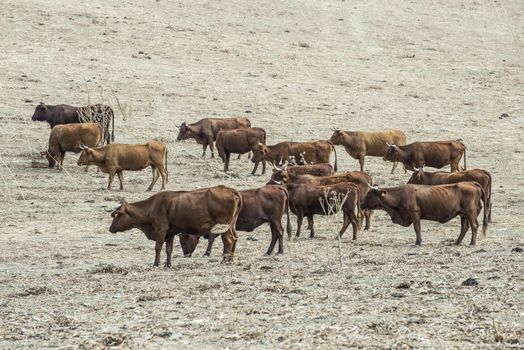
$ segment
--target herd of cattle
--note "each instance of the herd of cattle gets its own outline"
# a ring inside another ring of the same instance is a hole
[[[283,233],[282,216],[287,215],[287,235],[291,236],[290,209],[297,217],[296,237],[300,235],[303,218],[307,218],[311,237],[314,237],[314,215],[331,215],[342,210],[344,223],[338,235],[343,234],[351,223],[354,240],[364,221],[365,229],[369,229],[372,211],[376,209],[386,210],[394,223],[407,227],[413,224],[416,235],[416,244],[421,245],[421,219],[445,223],[460,215],[461,220],[461,232],[455,244],[460,244],[470,227],[472,232],[471,245],[475,244],[479,224],[478,216],[484,207],[482,231],[485,236],[491,216],[491,173],[480,169],[466,170],[466,148],[460,140],[406,143],[406,134],[398,130],[371,132],[334,130],[330,139],[307,142],[281,142],[274,145],[266,145],[266,131],[252,126],[246,117],[230,118],[207,118],[191,124],[181,123],[177,141],[192,139],[203,146],[203,158],[209,145],[212,158],[215,144],[225,172],[229,170],[230,155],[252,153],[253,175],[261,162],[263,175],[266,171],[266,161],[272,165],[272,174],[267,185],[261,188],[239,191],[223,186],[219,186],[191,191],[162,191],[144,200],[133,203],[122,202],[111,214],[113,221],[108,231],[115,233],[137,228],[156,243],[155,267],[159,265],[162,246],[166,244],[166,266],[170,268],[174,236],[178,234],[184,255],[191,256],[201,236],[208,239],[206,255],[210,254],[214,239],[220,235],[224,244],[223,259],[228,262],[233,258],[237,239],[236,230],[250,232],[264,223],[269,223],[272,235],[267,254],[271,254],[278,240],[278,253],[283,253]],[[168,178],[166,145],[158,140],[136,145],[110,143],[114,141],[114,114],[109,106],[99,105],[76,107],[64,105],[50,106],[42,103],[36,107],[32,120],[47,121],[51,127],[48,149],[45,153],[51,168],[56,166],[61,170],[65,152],[81,153],[77,165],[94,165],[109,176],[108,190],[117,174],[123,190],[123,171],[152,168],[152,182],[147,190],[152,190],[158,178],[162,177],[162,190],[166,188]],[[365,156],[377,156],[393,163],[392,174],[398,162],[414,173],[406,185],[388,188],[378,187],[364,170]],[[337,173],[336,145],[342,145],[348,154],[360,162],[360,171]],[[452,172],[425,172],[424,166],[441,168],[449,164]],[[332,151],[335,159],[333,166],[329,163]],[[113,126],[111,138],[108,131],[111,122]],[[458,164],[464,156],[463,170]]]

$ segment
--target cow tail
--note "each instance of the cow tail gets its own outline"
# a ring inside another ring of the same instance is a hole
[[[234,239],[237,240],[236,228],[236,224],[237,220],[242,208],[243,204],[243,202],[242,197],[238,191],[234,191],[234,195],[238,198],[237,202],[237,206],[229,224],[233,233],[234,233]]]
[[[333,143],[329,142],[334,152],[335,159],[334,168],[335,172],[339,171],[338,170],[338,166],[336,149]]]
[[[488,226],[488,211],[489,209],[486,204],[487,203],[486,199],[486,195],[484,190],[481,185],[477,183],[481,191],[481,196],[483,204],[483,217],[482,232],[482,236],[486,238]]]
[[[280,187],[285,194],[286,196],[285,211],[286,209],[287,222],[286,229],[288,236],[288,238],[291,238],[292,233],[292,229],[289,211],[289,207],[290,203],[289,198],[289,194],[286,188],[282,187]]]
[[[114,113],[112,109],[110,108],[109,107],[110,112],[110,116],[112,120],[112,127],[111,138],[111,142],[114,142],[115,138],[114,131]]]
[[[168,181],[168,177],[169,175],[167,165],[168,161],[167,163],[168,150],[166,146],[166,148],[164,158],[164,167],[166,175],[166,184]]]
[[[455,140],[461,143],[464,147],[464,158],[463,156],[464,169],[462,170],[467,170],[467,164],[466,166],[467,161],[466,163],[467,158],[466,154],[467,148],[464,143],[462,138],[458,138],[460,139]]]
[[[487,193],[485,193],[486,197],[486,203],[489,207],[489,210],[488,221],[491,221],[491,216],[492,204],[491,199],[492,201],[492,179],[491,172],[490,174],[487,170],[485,173],[487,174],[488,178],[489,178],[487,191],[490,191]]]
[[[359,221],[361,220],[362,216],[361,204],[360,195],[360,190],[357,186],[357,197],[356,201],[357,213],[357,217]],[[361,224],[358,226],[361,227]]]

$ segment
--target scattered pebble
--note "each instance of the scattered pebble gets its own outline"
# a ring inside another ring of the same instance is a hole
[[[463,282],[462,283],[463,286],[477,286],[479,283],[477,279],[473,278],[469,278]]]
[[[398,285],[397,286],[398,289],[409,289],[410,287],[411,286],[409,282],[403,282]]]
[[[500,117],[498,118],[500,119],[507,118],[510,116],[506,113],[502,113]]]
[[[520,253],[524,252],[524,249],[520,247],[516,247],[514,248],[510,251]]]

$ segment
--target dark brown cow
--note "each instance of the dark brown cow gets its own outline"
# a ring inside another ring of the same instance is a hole
[[[331,142],[335,145],[342,145],[348,154],[355,159],[358,159],[360,164],[360,170],[364,172],[364,164],[365,156],[374,156],[383,157],[386,153],[388,149],[388,144],[402,145],[406,145],[406,136],[401,130],[390,130],[374,132],[352,131],[344,131],[336,129],[330,139]],[[394,162],[391,172],[393,174],[398,162]]]
[[[124,190],[123,181],[123,170],[130,170],[135,171],[144,169],[149,166],[152,168],[153,178],[148,190],[152,190],[159,177],[162,176],[162,185],[161,189],[164,190],[168,180],[167,161],[167,148],[164,143],[157,141],[150,141],[145,144],[130,145],[128,144],[112,144],[96,148],[85,148],[82,152],[78,161],[77,165],[97,165],[103,173],[109,173],[109,181],[107,189],[111,189],[115,174],[117,174],[120,182],[120,189]]]
[[[476,181],[482,186],[486,196],[486,205],[488,209],[488,221],[491,222],[491,212],[492,206],[491,202],[492,184],[492,177],[489,171],[478,169],[472,169],[452,173],[439,171],[440,172],[414,172],[408,182],[408,184],[413,184],[436,185],[456,183],[466,181]]]
[[[268,146],[260,144],[254,149],[252,160],[254,163],[266,160],[275,166],[279,166],[285,163],[285,162],[298,165],[318,163],[329,163],[332,150],[334,152],[335,158],[334,168],[337,172],[337,159],[336,150],[334,146],[331,142],[323,140],[318,141],[304,142],[281,142],[277,144]]]
[[[326,176],[333,175],[335,172],[332,165],[328,163],[321,163],[317,164],[313,164],[297,165],[286,164],[281,168],[274,166],[270,180],[267,184],[278,184],[282,183],[293,182],[294,177],[301,175]]]
[[[266,133],[264,129],[260,128],[241,128],[243,129],[223,130],[218,132],[216,139],[216,146],[218,153],[224,164],[224,172],[228,172],[231,152],[241,155],[252,151],[257,147],[258,143],[266,144]],[[264,160],[261,165],[263,165],[262,174],[265,174],[266,168],[266,163]],[[259,163],[257,162],[254,166],[252,173],[254,175],[258,167]]]
[[[220,130],[226,130],[244,128],[250,128],[251,126],[249,119],[242,117],[234,117],[232,118],[205,118],[191,124],[187,124],[184,121],[179,127],[179,132],[176,140],[179,141],[191,138],[195,139],[196,142],[203,145],[203,152],[202,157],[205,157],[207,147],[209,146],[211,151],[211,157],[214,158],[214,143]]]
[[[464,171],[466,168],[466,146],[460,141],[435,141],[433,142],[416,142],[403,146],[399,146],[394,144],[390,145],[383,159],[389,161],[395,162],[399,161],[403,163],[406,168],[410,170],[422,171],[424,166],[428,166],[436,168],[441,168],[449,164],[451,168],[451,172],[460,171],[459,163],[463,154],[464,156]]]
[[[420,220],[423,219],[445,223],[460,215],[461,220],[461,232],[456,242],[457,245],[461,243],[470,226],[472,230],[471,246],[476,243],[478,224],[477,217],[484,205],[483,233],[485,237],[488,225],[486,202],[486,197],[482,186],[476,182],[460,182],[455,184],[439,185],[415,185],[411,184],[390,188],[371,188],[361,205],[363,209],[383,209],[388,213],[394,223],[407,227],[413,224],[416,235],[416,245],[421,245],[421,229]]]
[[[297,228],[296,237],[300,236],[301,229],[303,218],[307,216],[310,233],[310,237],[314,238],[314,224],[313,215],[329,215],[328,205],[326,201],[334,205],[336,197],[340,202],[345,196],[346,199],[341,207],[344,218],[344,223],[339,233],[340,237],[346,230],[350,223],[353,229],[353,239],[357,239],[357,233],[359,228],[360,204],[360,198],[358,186],[352,183],[345,182],[337,184],[322,186],[323,185],[303,184],[288,184],[288,189],[290,200],[290,209],[297,217]],[[336,208],[332,213],[336,212]]]
[[[291,232],[291,227],[289,213],[289,199],[287,190],[283,187],[279,186],[267,186],[262,188],[239,191],[242,198],[243,205],[236,223],[236,230],[239,231],[251,232],[264,223],[269,223],[272,234],[272,239],[266,254],[269,255],[273,252],[275,245],[278,239],[279,246],[277,254],[283,254],[283,228],[281,223],[282,217],[286,212],[287,218],[287,231],[289,236]],[[180,242],[185,256],[191,256],[198,242],[199,237],[186,235],[180,235]],[[205,255],[210,256],[214,239],[214,235],[208,235],[208,244]]]
[[[51,169],[57,164],[59,169],[62,169],[63,162],[66,152],[72,152],[77,153],[83,151],[83,146],[94,147],[98,146],[102,141],[102,129],[98,123],[85,123],[81,124],[77,124],[57,125],[51,129],[46,156]]]
[[[286,170],[281,172],[281,181],[271,180],[267,184],[309,184],[317,186],[322,185],[329,185],[346,182],[350,182],[356,184],[359,188],[360,200],[362,201],[366,195],[369,189],[369,184],[373,183],[372,178],[366,173],[358,171],[340,173],[328,176],[298,175],[291,176]],[[365,221],[365,230],[369,230],[372,210],[362,210],[361,212],[360,222]]]
[[[32,119],[34,121],[47,121],[51,128],[57,125],[63,124],[82,123],[91,122],[98,123],[102,129],[103,140],[108,144],[112,141],[114,141],[114,112],[108,105],[97,104],[79,107],[72,106],[63,104],[59,105],[47,105],[41,102],[35,109]],[[109,131],[109,125],[112,121],[112,127],[111,138]]]
[[[133,203],[123,202],[120,207],[111,214],[113,220],[109,229],[111,233],[121,232],[136,228],[144,232],[147,238],[156,241],[154,266],[159,266],[161,252],[164,242],[166,242],[166,267],[171,267],[171,259],[174,235],[181,233],[199,236],[209,233],[222,236],[224,247],[223,261],[232,261],[237,239],[235,225],[242,206],[242,198],[236,190],[223,186],[217,186],[193,191],[166,191],[160,192],[145,200]],[[217,225],[228,225],[224,232],[214,232],[221,230]]]

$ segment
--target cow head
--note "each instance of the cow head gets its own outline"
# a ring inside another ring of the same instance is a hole
[[[86,147],[83,145],[81,145],[82,151],[78,160],[77,165],[80,166],[85,165],[89,165],[93,164],[94,160],[93,149]]]
[[[342,130],[332,128],[333,132],[334,131],[329,141],[335,145],[339,145],[342,144],[343,132]]]
[[[194,133],[191,126],[186,124],[186,122],[183,122],[180,126],[176,126],[179,128],[179,132],[177,137],[176,140],[177,141],[185,140],[192,137]]]
[[[282,168],[278,168],[277,166],[273,165],[273,169],[271,177],[268,183],[267,182],[268,185],[275,184],[282,185],[280,184],[285,184],[287,183],[289,179],[289,175],[287,170],[286,169],[288,165],[289,164],[285,164]]]
[[[53,169],[57,162],[56,155],[52,154],[50,150],[49,150],[45,152],[45,155],[48,161],[48,167]]]
[[[48,108],[42,101],[35,109],[32,119],[34,121],[43,121],[47,120]]]
[[[268,150],[267,146],[259,142],[253,149],[253,155],[251,161],[254,163],[260,162],[266,160],[268,154]]]
[[[185,257],[191,257],[192,254],[196,248],[197,245],[200,237],[195,235],[183,234],[179,234],[179,239],[182,250]]]
[[[372,186],[368,184],[369,186],[369,190],[364,199],[362,200],[361,205],[361,209],[367,210],[371,210],[379,208],[382,206],[381,199],[386,195],[386,191],[385,189],[381,189],[377,186]]]
[[[415,168],[414,167],[414,171],[411,176],[407,183],[408,184],[425,184],[426,182],[424,181],[426,177],[424,172],[422,170]]]
[[[128,203],[124,200],[122,200],[119,207],[110,214],[113,220],[108,230],[112,233],[122,232],[134,228],[134,221],[130,215],[127,211]]]
[[[394,144],[389,145],[391,144],[386,143],[388,146],[388,148],[384,156],[383,155],[383,160],[388,161],[399,161],[400,155],[399,147]]]

